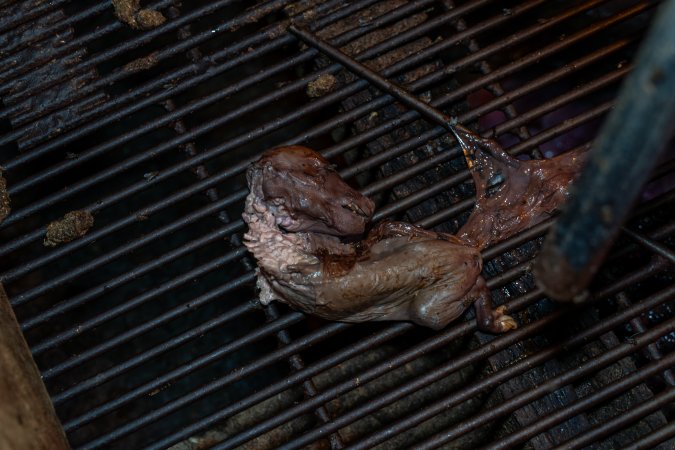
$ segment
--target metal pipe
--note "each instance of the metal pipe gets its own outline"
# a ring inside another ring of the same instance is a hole
[[[642,45],[634,63],[635,68],[624,83],[616,105],[606,122],[589,155],[589,161],[571,190],[570,199],[547,238],[535,268],[537,281],[550,296],[565,301],[583,301],[587,287],[602,262],[620,227],[673,131],[672,122],[675,117],[675,42],[675,0],[668,0],[659,10],[652,27]]]
[[[452,119],[434,107],[418,99],[413,95],[393,82],[386,79],[353,58],[347,55],[337,48],[325,42],[309,31],[291,25],[288,30],[308,45],[317,49],[322,53],[331,59],[338,62],[351,72],[367,80],[372,84],[401,102],[419,113],[424,117],[451,131],[453,126],[457,123],[456,119]]]

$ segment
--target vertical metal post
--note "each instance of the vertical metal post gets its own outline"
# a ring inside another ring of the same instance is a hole
[[[675,127],[672,122],[675,117],[675,0],[669,0],[661,7],[649,32],[636,57],[635,68],[625,81],[616,105],[607,120],[590,153],[587,165],[571,190],[569,203],[565,206],[563,214],[550,231],[541,254],[536,263],[535,276],[542,289],[551,297],[562,300],[583,301],[585,290],[604,258],[620,227],[656,163]]]

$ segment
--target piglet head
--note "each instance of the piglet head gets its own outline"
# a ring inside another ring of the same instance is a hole
[[[313,150],[299,146],[288,146],[267,151],[248,173],[249,178],[253,176],[262,178],[260,185],[262,200],[274,215],[276,223],[282,229],[289,232],[312,232],[340,236],[354,236],[362,234],[374,211],[374,203],[345,183],[327,160]]]

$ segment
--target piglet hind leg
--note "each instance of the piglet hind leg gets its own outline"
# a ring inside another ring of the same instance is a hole
[[[480,330],[491,333],[503,333],[517,328],[517,324],[511,316],[505,314],[507,307],[503,306],[493,309],[491,294],[483,278],[479,276],[475,285],[466,297],[467,302],[473,301],[476,314],[477,325]]]

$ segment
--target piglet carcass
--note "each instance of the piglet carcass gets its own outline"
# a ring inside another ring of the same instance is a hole
[[[477,205],[457,236],[427,230],[402,222],[382,222],[363,235],[374,211],[374,204],[343,181],[328,162],[319,154],[305,147],[291,146],[268,151],[248,169],[247,178],[250,191],[243,216],[250,229],[245,235],[245,244],[258,261],[258,285],[262,304],[277,299],[305,312],[327,319],[351,322],[378,320],[406,320],[438,330],[459,316],[471,303],[475,304],[478,327],[485,331],[500,333],[516,328],[516,322],[506,314],[504,307],[492,309],[490,293],[481,275],[482,265],[480,250],[505,239],[549,217],[566,198],[569,185],[585,159],[583,153],[573,152],[548,160],[522,161],[512,157],[493,141],[481,138],[458,124],[453,130],[463,150],[476,186]]]
[[[484,330],[499,333],[516,327],[515,321],[504,313],[504,308],[492,309],[489,292],[481,275],[482,262],[479,250],[452,235],[425,230],[403,222],[383,222],[376,226],[363,239],[363,234],[374,210],[374,204],[344,182],[325,159],[315,152],[303,147],[293,146],[267,151],[247,172],[250,193],[247,198],[243,217],[250,228],[245,235],[245,244],[258,261],[258,284],[262,304],[279,300],[305,312],[331,320],[354,322],[377,320],[407,320],[439,330],[457,317],[472,303],[476,304],[479,327]]]

